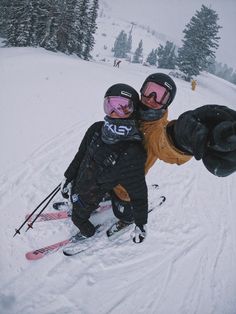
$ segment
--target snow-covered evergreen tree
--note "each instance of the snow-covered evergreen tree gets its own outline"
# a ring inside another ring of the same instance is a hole
[[[8,13],[9,15],[9,21],[8,19],[9,26],[7,30],[7,44],[10,46],[27,46],[28,40],[28,34],[26,33],[28,26],[28,22],[30,19],[30,17],[27,11],[28,8],[26,0],[12,0]]]
[[[114,57],[119,58],[124,58],[126,57],[127,47],[127,34],[122,30],[117,37],[115,41],[113,50],[114,54]]]
[[[146,62],[150,64],[151,65],[156,65],[157,61],[157,49],[152,49],[152,50],[147,57]]]
[[[41,46],[46,48],[52,36],[52,27],[51,19],[55,19],[55,14],[58,1],[48,0],[42,1],[44,0],[12,0],[8,8],[8,13],[7,22],[8,26],[6,34],[7,42],[8,46]],[[47,45],[43,44],[47,41]]]
[[[89,60],[91,57],[90,52],[91,52],[93,48],[95,43],[94,36],[95,33],[97,28],[96,20],[98,15],[98,11],[99,5],[98,0],[93,0],[92,6],[91,7],[88,13],[88,26],[85,35],[85,46],[83,52],[83,57],[85,60]]]
[[[53,51],[59,51],[70,54],[75,52],[79,57],[83,56],[86,60],[90,57],[90,53],[94,45],[94,34],[96,30],[96,22],[98,6],[98,0],[93,0],[89,10],[90,0],[13,0],[11,1],[3,0],[0,4],[1,13],[0,14],[0,32],[6,36],[6,41],[9,46],[40,46]]]
[[[39,44],[39,26],[41,22],[41,15],[42,17],[44,13],[41,7],[42,0],[32,0],[28,2],[28,12],[29,20],[27,26],[27,35],[28,37],[27,46],[38,46]]]
[[[130,30],[129,35],[127,40],[126,51],[127,53],[131,52],[132,46],[132,35]]]
[[[213,59],[207,69],[208,72],[213,74],[224,79],[233,83],[234,83],[234,74],[235,76],[234,70],[232,67],[228,67],[226,64],[222,65],[223,64],[216,61]]]
[[[39,46],[52,51],[57,51],[58,47],[57,32],[59,28],[59,22],[61,14],[61,8],[62,8],[60,0],[40,0],[40,15],[38,21],[39,21],[37,31],[37,37]]]
[[[64,1],[63,1],[60,7],[60,14],[58,17],[58,28],[56,32],[57,38],[57,50],[68,54],[75,52],[76,48],[76,40],[75,23],[76,17],[75,12],[76,0],[66,0]]]
[[[132,62],[135,63],[140,63],[142,62],[143,52],[143,42],[141,39],[136,50],[135,51]]]
[[[167,41],[165,45],[166,46],[161,45],[159,46],[157,51],[158,61],[158,67],[160,68],[175,69],[176,64],[175,45],[174,46],[173,42]]]
[[[80,57],[82,57],[85,45],[85,37],[87,32],[89,21],[88,13],[89,11],[89,0],[79,0],[77,1],[76,10],[76,18],[75,27],[77,35],[76,36],[76,54]]]
[[[8,25],[6,32],[7,44],[10,46],[36,46],[39,44],[40,22],[40,14],[44,15],[45,11],[41,13],[42,9],[42,0],[12,0],[7,8],[7,14],[5,23]]]
[[[11,7],[11,2],[8,0],[1,0],[0,3],[0,36],[4,38],[7,36],[7,31],[9,24],[9,14],[10,10],[9,7]]]
[[[215,52],[219,45],[218,42],[220,38],[217,36],[218,32],[221,27],[217,23],[219,18],[217,13],[213,10],[209,8],[202,4],[201,10],[196,12],[196,13],[191,19],[184,30],[184,34],[183,45],[178,51],[178,59],[177,61],[179,69],[185,74],[187,81],[190,81],[193,76],[197,76],[200,72],[208,67],[209,63],[209,59],[215,57]]]

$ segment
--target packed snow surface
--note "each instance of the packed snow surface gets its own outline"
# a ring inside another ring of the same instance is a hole
[[[13,238],[14,231],[23,222],[25,215],[34,209],[61,181],[65,170],[74,155],[87,128],[94,122],[103,119],[103,96],[108,86],[120,82],[130,84],[138,90],[147,75],[161,69],[127,63],[123,60],[119,69],[112,66],[112,62],[87,62],[76,58],[32,48],[0,48],[0,141],[1,145],[0,164],[0,237],[1,241],[0,260],[0,314],[129,314],[133,313],[156,314],[236,314],[236,192],[236,174],[223,178],[215,177],[206,170],[201,162],[194,159],[182,166],[170,165],[158,160],[147,175],[150,207],[157,204],[161,195],[165,195],[167,199],[163,206],[155,209],[149,216],[147,240],[138,245],[131,242],[128,231],[115,241],[109,241],[104,233],[94,240],[94,247],[75,257],[66,257],[59,251],[40,260],[31,262],[24,257],[26,252],[63,240],[75,233],[76,229],[69,219],[60,221],[36,223],[33,230],[25,231]],[[169,118],[173,119],[183,112],[205,104],[217,104],[226,105],[236,110],[236,86],[209,74],[204,73],[198,77],[196,91],[192,91],[189,83],[174,78],[178,89],[176,98],[170,109]],[[110,211],[94,217],[93,222],[105,221],[105,228],[116,220]],[[54,211],[51,204],[46,211]],[[159,184],[159,189],[154,188],[152,184]],[[62,200],[58,194],[55,200]]]

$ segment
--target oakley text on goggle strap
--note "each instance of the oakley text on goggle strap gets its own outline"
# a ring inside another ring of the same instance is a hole
[[[126,115],[130,115],[134,110],[133,102],[131,100],[124,97],[118,96],[109,96],[104,99],[104,111],[108,116],[113,112],[114,112],[121,117],[125,117]]]
[[[156,102],[162,105],[165,105],[169,99],[170,95],[169,91],[163,86],[155,83],[153,82],[147,82],[143,88],[141,92],[144,97],[150,98],[154,96],[155,102]]]

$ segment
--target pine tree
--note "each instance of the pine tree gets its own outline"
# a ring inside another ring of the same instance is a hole
[[[132,47],[132,35],[130,30],[129,35],[127,40],[126,51],[128,53],[131,51]]]
[[[38,31],[40,20],[40,14],[43,14],[40,6],[41,5],[40,0],[32,0],[28,2],[28,12],[29,18],[27,32],[28,37],[27,46],[34,46],[34,47],[39,45],[38,38]]]
[[[7,30],[9,26],[9,18],[11,3],[9,0],[1,0],[0,5],[0,36],[4,38],[8,37],[7,36]]]
[[[127,47],[127,34],[126,34],[123,29],[117,37],[115,41],[113,50],[114,54],[114,57],[119,58],[124,58],[126,57]]]
[[[83,56],[86,60],[90,57],[90,53],[94,45],[94,34],[96,30],[96,21],[98,6],[98,0],[94,0],[89,11],[90,0],[10,0],[1,0],[0,5],[0,34],[6,37],[6,42],[8,46],[39,46],[52,51],[60,51],[69,54],[76,53],[79,57]]]
[[[98,4],[98,0],[93,0],[93,3],[88,13],[88,25],[87,30],[85,34],[85,45],[83,53],[83,57],[85,60],[89,60],[89,58],[91,58],[90,52],[91,52],[93,48],[95,43],[94,36],[95,33],[97,28],[96,21],[97,18],[99,5]]]
[[[215,51],[219,46],[218,42],[220,38],[217,36],[218,32],[221,27],[217,23],[218,19],[218,14],[213,10],[203,5],[202,4],[201,10],[196,12],[195,16],[192,17],[190,21],[186,26],[184,30],[184,36],[183,45],[178,51],[178,59],[177,61],[179,69],[184,73],[187,81],[191,80],[193,76],[197,76],[200,72],[208,67],[209,63],[209,59],[215,57]]]
[[[152,49],[152,50],[149,54],[146,60],[146,62],[150,64],[151,65],[156,65],[157,61],[157,49]]]
[[[8,15],[7,22],[8,26],[6,34],[7,40],[7,45],[12,46],[41,46],[46,48],[52,36],[51,32],[52,28],[51,22],[50,18],[54,19],[55,18],[52,13],[55,9],[57,1],[49,0],[12,0],[8,8]],[[56,46],[55,49],[51,49],[56,51]],[[47,44],[43,43],[47,42]]]
[[[7,10],[8,16],[4,17],[6,18],[5,22],[8,26],[6,31],[7,43],[10,46],[37,46],[38,44],[37,35],[38,23],[40,7],[40,0],[27,0],[29,1],[23,0],[21,1],[17,0],[13,0],[9,6],[8,4]]]
[[[88,27],[89,21],[88,15],[89,7],[89,0],[79,0],[77,1],[76,10],[76,17],[75,28],[77,33],[76,38],[76,54],[80,57],[82,57],[85,45],[85,38]]]
[[[76,0],[65,0],[60,7],[60,14],[58,18],[58,28],[56,32],[57,38],[57,50],[62,52],[65,53],[69,54],[73,53],[76,49],[75,30],[75,12]]]
[[[60,19],[62,6],[60,0],[41,0],[40,3],[40,15],[38,20],[37,37],[38,42],[39,46],[52,51],[57,51],[58,49],[58,43],[57,32],[59,28]]]
[[[172,42],[168,41],[167,41],[165,45],[166,46],[161,45],[159,46],[157,51],[158,59],[158,67],[161,68],[171,69],[175,69],[176,61],[175,48],[176,48],[174,44]]]
[[[8,20],[8,24],[9,26],[6,33],[7,37],[7,44],[10,46],[26,46],[27,38],[26,34],[24,32],[25,27],[27,19],[28,19],[26,10],[25,9],[27,5],[26,6],[26,1],[12,0],[8,13],[9,15]]]
[[[134,56],[132,62],[135,63],[139,63],[143,62],[141,60],[143,56],[143,42],[141,39],[136,50],[134,54]]]

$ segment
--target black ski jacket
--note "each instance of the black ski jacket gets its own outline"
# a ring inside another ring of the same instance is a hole
[[[81,143],[78,151],[65,173],[65,176],[69,182],[73,181],[72,186],[72,194],[78,194],[84,205],[89,211],[93,210],[97,207],[105,193],[110,191],[119,184],[125,188],[129,195],[135,221],[136,225],[143,225],[147,223],[148,208],[147,195],[147,188],[145,178],[145,169],[146,154],[141,141],[123,141],[113,144],[105,144],[101,139],[101,130],[104,122],[100,121],[93,124],[87,131]]]

